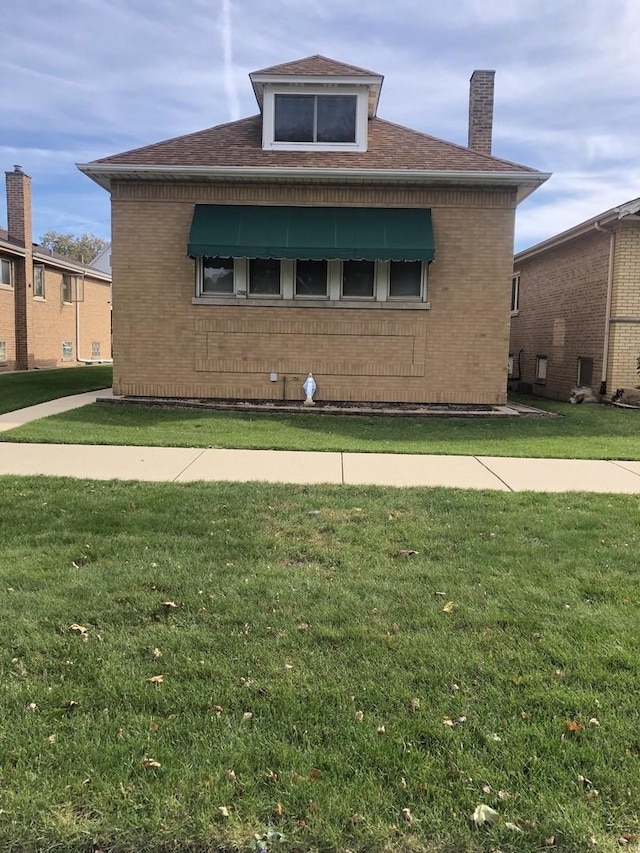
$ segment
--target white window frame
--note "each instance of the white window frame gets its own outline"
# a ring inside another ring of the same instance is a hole
[[[428,290],[428,273],[429,263],[424,261],[417,263],[421,263],[421,274],[420,291],[417,296],[391,296],[391,261],[387,262],[378,262],[378,266],[383,263],[386,267],[386,300],[393,302],[426,302]]]
[[[7,354],[7,343],[5,339],[0,342],[0,363],[4,363],[8,361]]]
[[[13,261],[9,258],[2,257],[0,260],[0,287],[9,288],[13,289]],[[3,270],[7,270],[8,281],[4,281],[4,275]]]
[[[69,361],[73,360],[73,341],[63,341],[62,344],[62,361]],[[65,354],[65,347],[68,351],[68,354]]]
[[[514,273],[511,282],[511,289],[510,312],[513,317],[519,313],[520,289],[521,277],[520,273]]]
[[[368,86],[341,86],[265,84],[263,98],[263,141],[262,146],[264,150],[303,151],[367,151],[368,110]],[[354,143],[312,142],[288,142],[275,140],[275,95],[319,95],[356,96],[356,138]]]
[[[548,363],[548,357],[543,355],[536,355],[535,374],[535,381],[539,384],[545,384],[547,379]]]
[[[514,356],[511,352],[508,356],[508,375],[510,378],[513,376],[514,370]]]
[[[192,303],[206,305],[236,305],[249,301],[266,305],[292,306],[297,305],[307,305],[315,307],[342,307],[349,308],[382,307],[402,309],[429,309],[428,294],[428,261],[422,261],[421,293],[419,297],[402,296],[391,297],[389,291],[390,261],[374,261],[374,281],[373,294],[366,296],[343,296],[343,260],[327,260],[327,291],[325,295],[295,295],[295,274],[297,260],[280,259],[280,294],[249,294],[249,258],[234,258],[234,293],[220,294],[202,292],[203,262],[199,256],[195,261],[195,290]]]
[[[45,279],[45,265],[37,263],[33,265],[33,298],[44,300],[46,298]],[[41,293],[36,293],[36,278],[37,274],[37,270],[41,276]]]

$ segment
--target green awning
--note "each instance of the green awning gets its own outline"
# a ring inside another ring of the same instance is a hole
[[[205,256],[292,259],[432,261],[435,255],[430,209],[334,207],[247,206],[243,205],[201,205],[195,206],[188,244],[188,256],[193,257]]]

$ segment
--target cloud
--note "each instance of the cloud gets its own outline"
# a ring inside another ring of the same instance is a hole
[[[640,2],[631,0],[479,0],[452,0],[448,3],[379,0],[347,5],[340,0],[278,0],[277,4],[256,0],[153,0],[82,0],[33,0],[21,6],[3,37],[0,71],[11,83],[3,89],[3,169],[20,162],[34,178],[34,200],[41,206],[36,215],[60,222],[92,222],[99,233],[109,233],[109,196],[78,173],[72,165],[256,113],[255,99],[247,76],[250,71],[317,52],[385,74],[379,113],[383,118],[466,145],[468,81],[473,68],[496,69],[494,148],[496,155],[555,173],[550,181],[523,203],[516,222],[519,246],[539,240],[640,194],[636,152],[640,133],[638,44],[640,40]]]

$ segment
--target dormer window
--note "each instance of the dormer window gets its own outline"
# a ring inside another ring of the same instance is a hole
[[[264,84],[263,132],[263,149],[268,150],[338,151],[367,151],[368,102],[368,90],[366,86],[350,85],[282,85]]]
[[[274,127],[274,142],[348,143],[356,143],[357,96],[353,95],[287,94],[275,94]]]

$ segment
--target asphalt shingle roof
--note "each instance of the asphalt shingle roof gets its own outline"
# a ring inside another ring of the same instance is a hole
[[[392,169],[485,172],[505,172],[522,171],[534,173],[538,170],[495,157],[484,155],[460,145],[444,141],[376,117],[368,121],[368,151],[362,152],[267,151],[262,149],[262,115],[252,117],[210,128],[97,160],[95,164],[173,166],[283,168],[369,169],[374,170]]]

